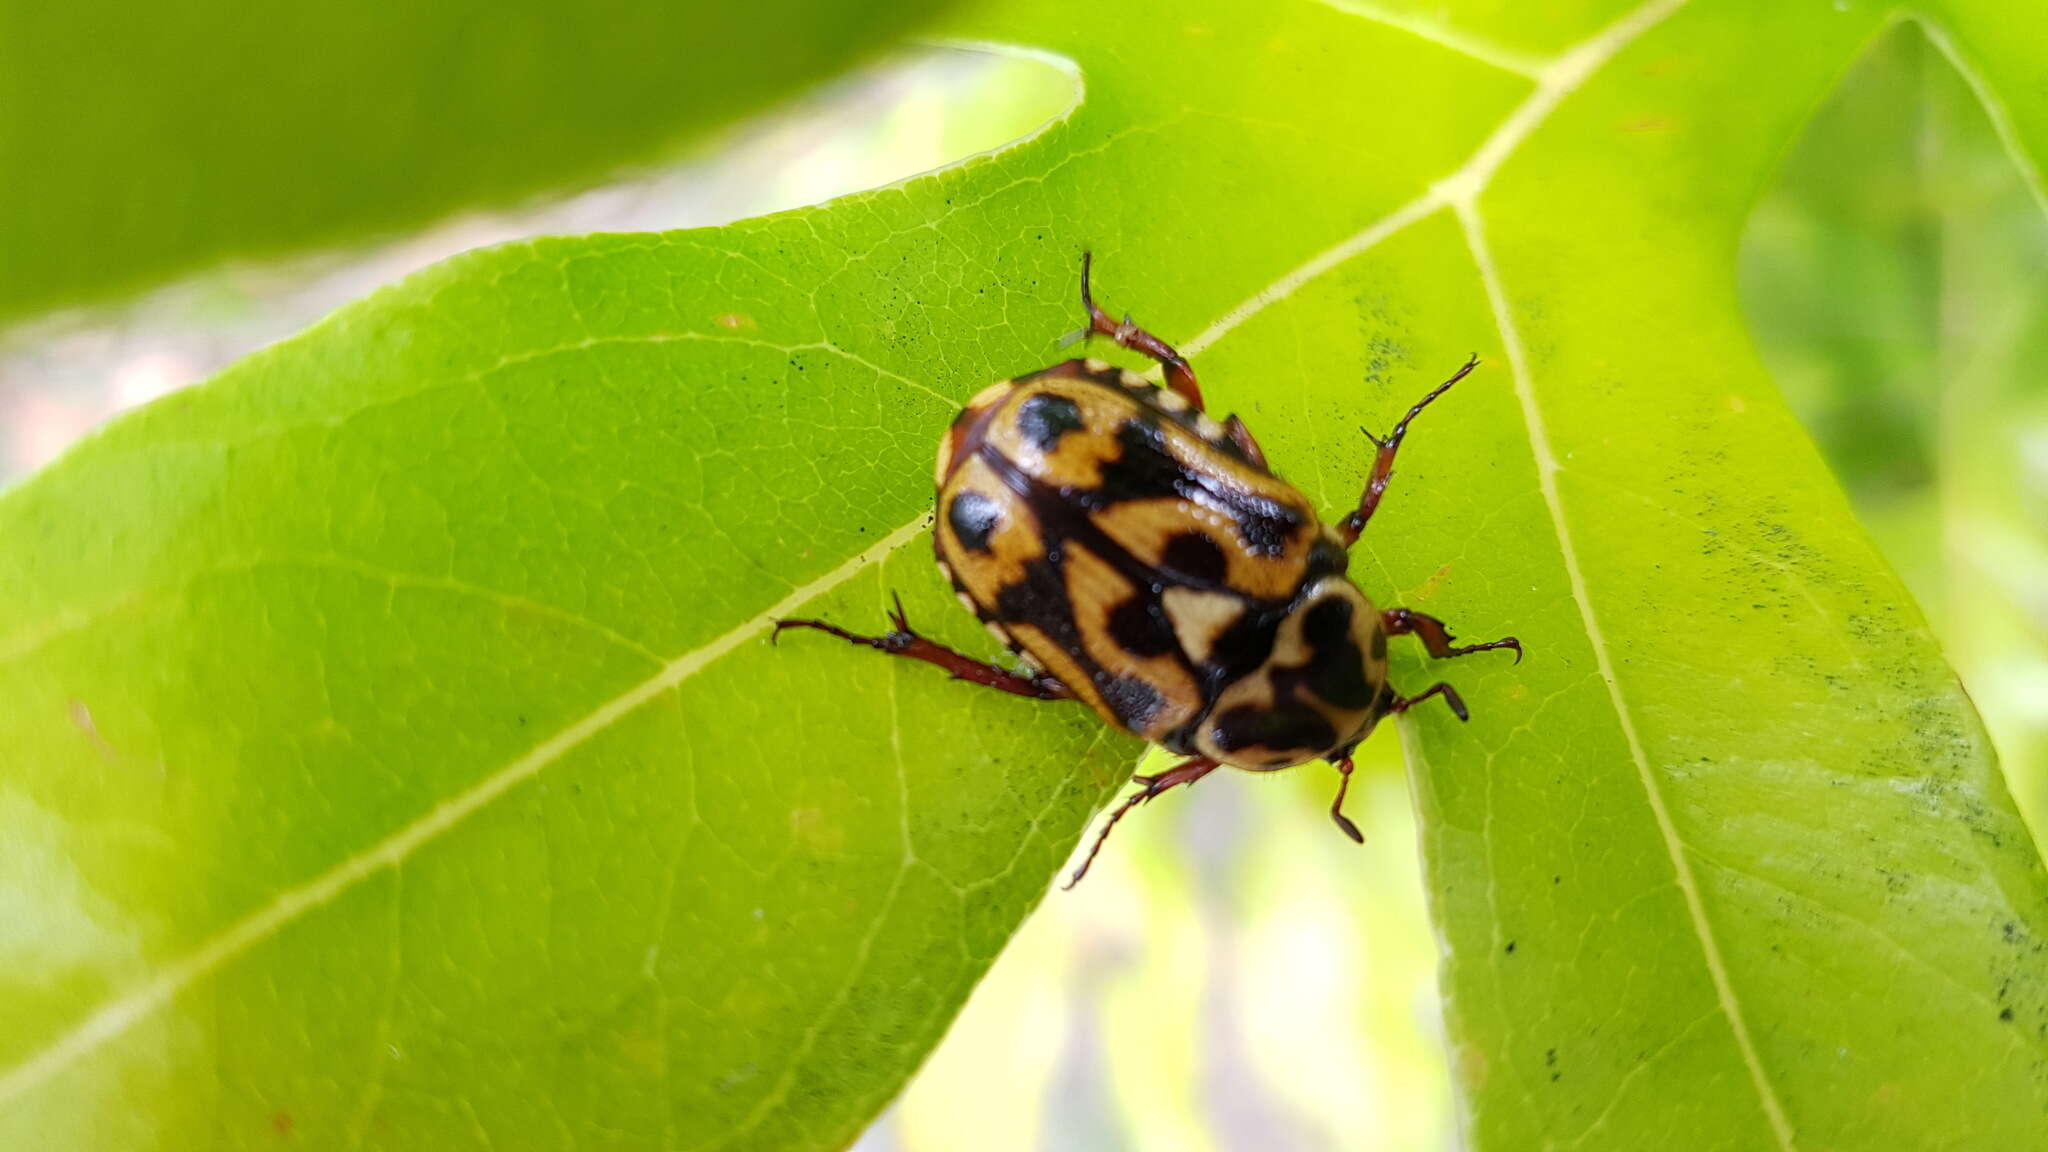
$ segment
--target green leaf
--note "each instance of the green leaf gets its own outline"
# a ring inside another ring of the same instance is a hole
[[[420,223],[471,205],[497,206],[606,175],[769,103],[879,50],[941,8],[945,0],[898,0],[861,4],[790,0],[743,4],[603,4],[492,3],[255,5],[193,0],[146,10],[104,0],[51,5],[16,0],[0,8],[0,171],[10,172],[0,203],[0,320],[133,288],[204,263],[336,242]]]
[[[1733,261],[1746,209],[1800,124],[1886,17],[1855,6],[1695,2],[1385,21],[1315,4],[1100,6],[1015,0],[960,22],[961,36],[1042,46],[1077,61],[1088,92],[1070,116],[998,155],[813,210],[697,233],[536,241],[453,260],[115,426],[0,502],[0,747],[1,886],[16,933],[0,981],[0,1142],[30,1146],[267,1146],[283,1129],[319,1143],[758,1147],[843,1146],[915,1067],[1136,751],[1074,708],[996,697],[812,636],[767,645],[769,619],[793,611],[877,627],[890,589],[939,637],[986,652],[924,559],[930,453],[952,405],[990,381],[1046,363],[1069,327],[1078,252],[1097,251],[1098,295],[1193,351],[1215,408],[1244,413],[1281,469],[1334,514],[1354,500],[1375,430],[1476,349],[1489,363],[1418,422],[1355,572],[1374,597],[1441,615],[1471,637],[1518,633],[1530,659],[1398,664],[1404,690],[1451,678],[1475,711],[1465,727],[1433,709],[1404,719],[1469,1138],[1478,1147],[2020,1146],[2048,1109],[2048,884],[1960,686],[1748,346]],[[1954,3],[1937,26],[2026,155],[2048,149],[2047,41],[1991,8]]]
[[[1933,622],[1985,721],[2022,815],[2036,829],[2048,818],[2048,680],[2048,617],[2033,609],[2034,590],[2048,586],[2048,524],[2033,511],[2048,506],[2048,472],[2028,467],[2028,446],[2048,436],[2048,378],[2027,368],[2048,352],[2048,219],[1969,85],[1916,24],[1904,24],[1864,55],[1807,128],[1745,233],[1740,264],[1744,302],[1762,357],[1850,494],[1858,515]]]

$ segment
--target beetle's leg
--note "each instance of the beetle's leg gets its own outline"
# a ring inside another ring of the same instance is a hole
[[[1047,674],[1024,676],[972,658],[919,636],[908,624],[898,596],[890,618],[893,630],[879,637],[857,635],[820,620],[804,619],[776,620],[771,640],[778,639],[783,629],[804,628],[824,632],[849,642],[936,665],[948,671],[953,677],[1024,697],[1051,700],[1073,699],[1073,694],[1062,682]]]
[[[1153,776],[1135,775],[1132,780],[1141,787],[1113,811],[1097,835],[1086,857],[1062,886],[1070,890],[1087,872],[1116,824],[1133,808],[1176,786],[1192,784],[1220,766],[1217,761],[1203,756],[1186,760],[1165,772]]]
[[[1234,414],[1227,418],[1223,425],[1227,438],[1239,447],[1251,462],[1262,468],[1268,467],[1266,457],[1248,428],[1238,416]]]
[[[1348,756],[1332,762],[1341,774],[1339,789],[1330,810],[1333,819],[1341,829],[1355,842],[1363,844],[1364,839],[1359,829],[1341,810],[1351,779],[1353,768],[1352,758]]]
[[[1390,479],[1395,456],[1411,421],[1429,404],[1476,368],[1479,362],[1475,355],[1451,377],[1415,404],[1384,440],[1365,433],[1377,448],[1374,466],[1356,509],[1345,517],[1337,529],[1346,548],[1354,543],[1375,511]]]
[[[1084,253],[1081,278],[1081,300],[1088,314],[1088,326],[1076,334],[1083,338],[1095,334],[1110,336],[1119,346],[1143,354],[1161,364],[1167,386],[1187,400],[1198,410],[1204,410],[1203,399],[1192,368],[1184,357],[1168,344],[1136,325],[1128,314],[1120,321],[1113,320],[1093,301],[1090,289],[1090,270],[1093,253]]]
[[[1416,696],[1404,698],[1397,698],[1388,705],[1387,711],[1391,713],[1401,713],[1418,704],[1432,697],[1441,696],[1456,717],[1461,721],[1469,721],[1469,713],[1459,694],[1447,683],[1439,682]]]
[[[1495,649],[1513,649],[1517,664],[1524,653],[1517,638],[1509,637],[1490,642],[1463,646],[1454,646],[1446,624],[1436,618],[1404,608],[1395,608],[1381,612],[1384,626],[1390,635],[1416,635],[1433,658],[1448,658]]]

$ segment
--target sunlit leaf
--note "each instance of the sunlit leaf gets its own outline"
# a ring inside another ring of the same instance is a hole
[[[1452,678],[1475,711],[1469,726],[1430,710],[1405,723],[1468,1136],[1482,1148],[1911,1146],[1954,1138],[2009,1148],[2040,1131],[2048,1039],[2048,886],[1960,687],[1752,354],[1738,315],[1733,254],[1747,206],[1802,121],[1882,20],[1855,7],[1660,1],[1629,11],[1491,15],[1387,23],[1317,4],[1100,6],[993,3],[956,31],[1066,54],[1088,85],[1071,116],[996,156],[824,207],[713,231],[541,241],[454,260],[109,430],[0,502],[0,733],[7,748],[0,886],[11,910],[0,1044],[0,1144],[267,1147],[282,1133],[375,1146],[838,1147],[921,1059],[1136,750],[1072,707],[998,698],[810,636],[766,644],[769,619],[795,610],[875,625],[891,588],[940,636],[986,651],[925,560],[931,449],[954,402],[1054,357],[1083,247],[1097,251],[1100,295],[1193,350],[1216,408],[1244,413],[1281,469],[1333,513],[1356,498],[1364,440],[1476,349],[1488,365],[1419,421],[1354,572],[1375,597],[1440,614],[1472,638],[1516,632],[1531,658],[1398,663],[1404,689]],[[2047,48],[1958,3],[1944,28],[2032,153],[2048,143]]]

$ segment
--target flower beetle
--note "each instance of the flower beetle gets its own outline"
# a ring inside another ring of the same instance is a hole
[[[1408,426],[1424,408],[1477,367],[1475,358],[1423,398],[1381,440],[1361,500],[1336,526],[1323,525],[1305,495],[1273,474],[1251,431],[1234,415],[1219,423],[1206,414],[1195,374],[1180,353],[1126,318],[1115,322],[1092,300],[1085,254],[1080,289],[1088,323],[1074,339],[1102,335],[1161,364],[1164,387],[1097,360],[1072,359],[989,387],[969,401],[940,441],[934,540],[939,565],[965,604],[1028,668],[1020,673],[973,659],[916,634],[897,603],[888,634],[863,637],[819,620],[779,620],[775,633],[802,627],[945,668],[955,678],[1039,700],[1081,700],[1111,724],[1187,758],[1162,774],[1133,777],[1139,788],[1111,813],[1067,887],[1082,878],[1114,826],[1131,808],[1177,786],[1191,784],[1221,766],[1268,772],[1322,759],[1341,772],[1331,817],[1354,841],[1363,837],[1341,810],[1352,772],[1351,752],[1382,718],[1438,696],[1464,721],[1468,708],[1447,683],[1403,697],[1387,681],[1387,637],[1413,634],[1437,658],[1521,647],[1516,638],[1456,647],[1442,621],[1407,609],[1377,610],[1347,575],[1348,553],[1380,503]]]

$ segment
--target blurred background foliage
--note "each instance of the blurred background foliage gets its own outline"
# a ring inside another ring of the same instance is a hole
[[[118,0],[76,0],[67,4],[0,3],[0,170],[16,175],[0,192],[0,317],[101,297],[220,259],[274,253],[418,225],[466,205],[505,205],[537,192],[588,182],[656,156],[885,46],[944,6],[946,0],[880,0],[858,5],[819,5],[810,0],[648,5],[626,0],[564,5],[538,0],[445,0],[428,4],[172,2],[141,9]]]
[[[1450,1148],[1456,1137],[1412,814],[1395,736],[1369,743],[1351,810],[1366,832],[1366,862],[1326,825],[1327,771],[1219,778],[1127,823],[1078,898],[1055,893],[1014,939],[925,1068],[859,1144],[864,1150]],[[1758,204],[1736,262],[1757,342],[1881,544],[1928,611],[1990,726],[2018,800],[2039,836],[2048,813],[2048,382],[2036,367],[2048,352],[2048,218],[1972,93],[1916,25],[1905,24],[1874,45],[1817,115]],[[403,273],[476,245],[536,234],[681,228],[760,214],[887,182],[1020,136],[1058,114],[1075,96],[1070,75],[1030,59],[941,48],[867,70],[734,132],[684,163],[549,204],[460,218],[395,245],[264,266],[220,266],[125,306],[19,325],[0,339],[0,483],[20,478],[113,412],[193,381]]]
[[[1752,218],[1738,262],[1746,310],[1765,360],[1846,486],[1864,523],[1926,610],[1992,733],[2018,804],[2039,839],[2048,816],[2048,371],[2048,199],[2027,183],[1974,94],[1919,26],[1906,23],[1868,53],[1813,122]]]

